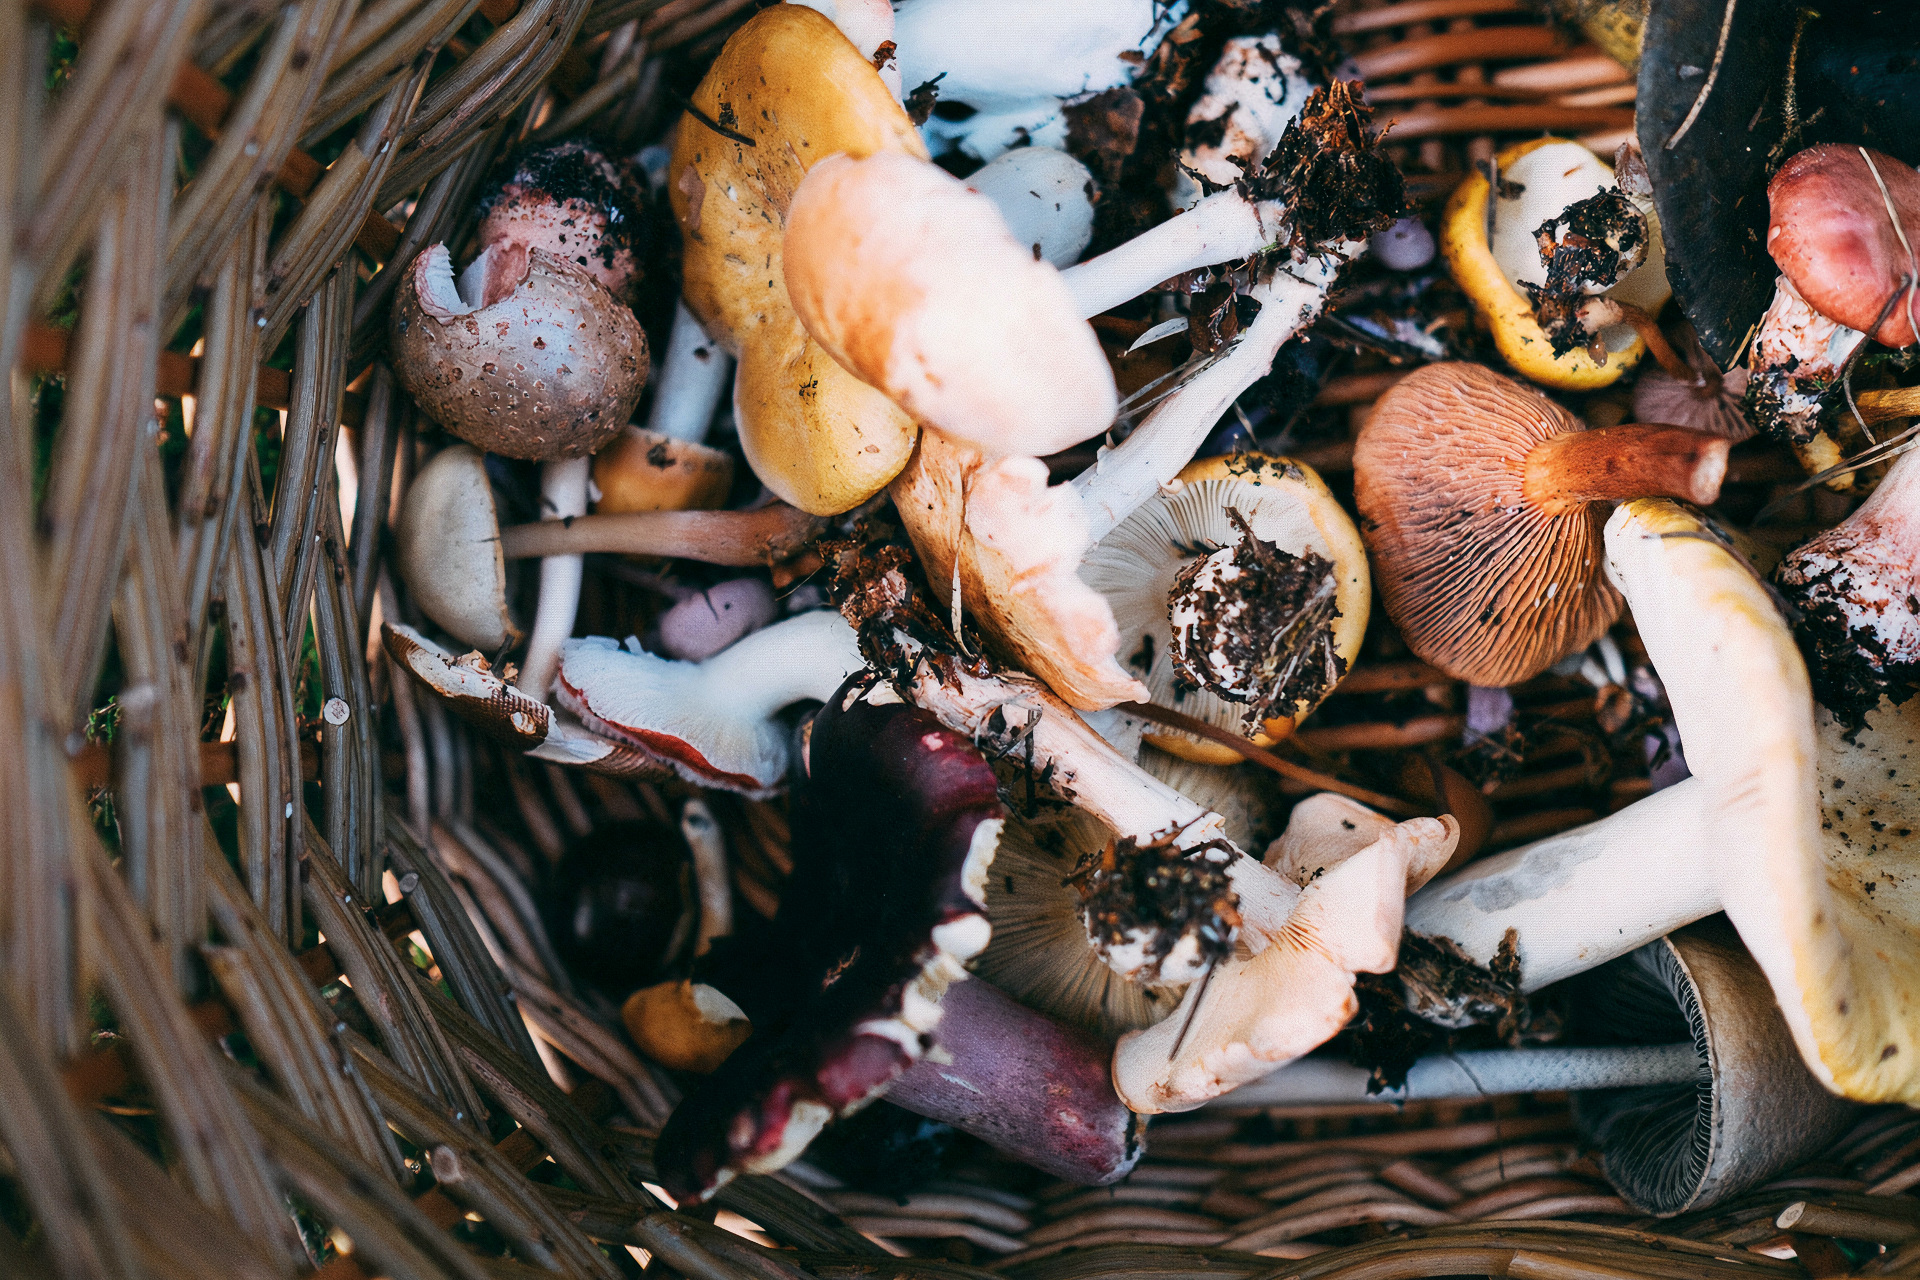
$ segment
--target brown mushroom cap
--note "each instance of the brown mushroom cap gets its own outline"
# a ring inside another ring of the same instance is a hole
[[[1901,240],[1901,234],[1920,253],[1920,172],[1888,154],[1847,145],[1827,144],[1801,151],[1786,162],[1769,183],[1770,221],[1767,234],[1768,251],[1798,291],[1817,311],[1892,348],[1914,344],[1920,301],[1912,292],[1920,267]]]
[[[1415,371],[1381,398],[1357,440],[1354,459],[1356,503],[1387,611],[1416,655],[1451,675],[1485,687],[1521,682],[1597,638],[1619,614],[1622,599],[1603,577],[1602,556],[1606,502],[1651,493],[1711,503],[1724,473],[1728,442],[1679,427],[1635,424],[1593,431],[1532,388],[1477,365],[1444,362]]]
[[[543,461],[592,454],[624,427],[647,381],[649,362],[645,334],[634,315],[583,268],[539,250],[517,245],[488,248],[463,276],[464,290],[455,288],[447,247],[436,244],[418,257],[403,280],[392,313],[390,341],[396,374],[423,409],[450,431],[482,449],[510,457]]]

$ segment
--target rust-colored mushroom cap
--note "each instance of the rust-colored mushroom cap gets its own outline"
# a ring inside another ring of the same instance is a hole
[[[1622,600],[1602,575],[1603,529],[1610,501],[1657,494],[1706,503],[1716,499],[1726,463],[1727,441],[1675,426],[1632,424],[1592,431],[1539,392],[1480,366],[1448,362],[1417,370],[1382,397],[1359,436],[1354,456],[1356,505],[1387,610],[1415,654],[1448,674],[1485,687],[1519,683],[1597,638],[1618,615]]]
[[[733,402],[744,454],[758,476],[780,498],[812,514],[833,514],[856,507],[883,487],[904,467],[918,433],[907,413],[850,373],[807,335],[790,305],[784,278],[782,243],[787,206],[809,168],[836,152],[860,158],[885,149],[926,157],[916,130],[869,61],[821,13],[796,3],[763,9],[730,38],[690,100],[695,112],[681,119],[668,172],[669,199],[685,239],[683,301],[715,341],[739,358]]]
[[[1900,237],[1902,228],[1908,244],[1920,246],[1920,172],[1887,154],[1850,145],[1826,144],[1798,152],[1775,174],[1768,187],[1770,215],[1766,246],[1780,268],[1813,309],[1892,348],[1914,344],[1920,299],[1912,294],[1917,265]]]
[[[635,317],[585,269],[540,250],[517,245],[488,247],[456,284],[447,247],[437,244],[418,256],[399,287],[391,322],[391,348],[397,377],[423,409],[450,431],[483,450],[510,457],[545,461],[594,453],[625,425],[647,381],[649,361],[645,334]]]

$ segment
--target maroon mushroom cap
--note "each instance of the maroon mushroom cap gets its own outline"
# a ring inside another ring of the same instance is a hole
[[[1914,292],[1920,262],[1920,172],[1890,155],[1850,145],[1826,144],[1804,150],[1788,160],[1769,183],[1770,221],[1766,243],[1778,266],[1806,301],[1822,314],[1896,349],[1915,342],[1920,299]]]

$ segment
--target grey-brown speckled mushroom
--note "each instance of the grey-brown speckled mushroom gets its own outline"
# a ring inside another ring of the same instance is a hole
[[[402,384],[426,411],[450,431],[482,449],[510,457],[544,461],[593,454],[626,424],[647,380],[649,364],[645,335],[634,315],[581,266],[516,242],[488,246],[456,282],[446,245],[434,245],[420,255],[403,279],[393,308],[390,337],[395,370]]]
[[[506,184],[487,200],[478,238],[484,246],[516,242],[544,250],[587,270],[615,297],[625,301],[641,271],[636,257],[643,247],[644,227],[639,211],[645,206],[646,193],[630,162],[617,163],[582,142],[567,142],[523,154]]]

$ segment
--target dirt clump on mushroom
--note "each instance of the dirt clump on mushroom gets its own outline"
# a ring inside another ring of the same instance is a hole
[[[1308,547],[1299,556],[1257,536],[1239,511],[1229,508],[1229,518],[1243,535],[1235,545],[1193,562],[1178,574],[1168,605],[1173,627],[1172,659],[1185,688],[1206,689],[1229,701],[1248,705],[1244,728],[1249,732],[1298,703],[1314,706],[1346,672],[1346,661],[1335,649],[1333,623],[1340,615],[1335,603],[1336,578],[1334,564]]]
[[[1232,956],[1234,933],[1241,923],[1236,897],[1224,869],[1194,850],[1121,838],[1086,859],[1069,880],[1083,893],[1082,914],[1090,937],[1107,952],[1139,944],[1154,961],[1165,960],[1176,944],[1191,936],[1199,948],[1198,961],[1210,965]]]
[[[1521,968],[1511,930],[1490,965],[1479,965],[1449,938],[1425,936],[1408,930],[1402,935],[1397,968],[1390,974],[1360,974],[1355,982],[1360,1011],[1349,1027],[1349,1061],[1372,1072],[1370,1092],[1401,1088],[1414,1061],[1451,1037],[1450,1031],[1418,1015],[1422,1009],[1456,1010],[1464,1006],[1472,1010],[1473,1021],[1491,1026],[1493,1036],[1502,1043],[1516,1044],[1534,1030],[1535,1012],[1521,990]]]
[[[1404,177],[1378,145],[1381,135],[1369,128],[1373,113],[1359,95],[1360,83],[1336,81],[1310,96],[1299,117],[1289,124],[1275,148],[1243,182],[1251,199],[1284,201],[1289,211],[1289,236],[1278,249],[1311,251],[1318,246],[1344,239],[1365,239],[1370,232],[1384,229],[1406,213]]]
[[[1540,224],[1534,232],[1547,276],[1543,285],[1522,282],[1556,357],[1598,341],[1579,314],[1592,289],[1607,289],[1618,283],[1645,260],[1650,238],[1646,220],[1622,190],[1604,190],[1567,207],[1561,214]]]

